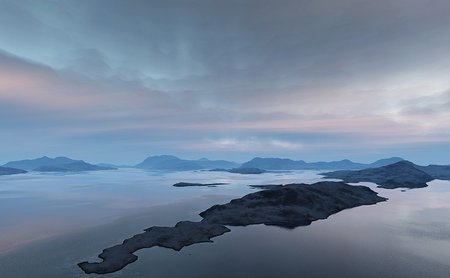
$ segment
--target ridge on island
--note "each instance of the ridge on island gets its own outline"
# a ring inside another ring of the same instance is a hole
[[[408,161],[403,161],[385,166],[355,171],[348,170],[323,173],[325,178],[333,178],[342,180],[349,183],[366,182],[372,182],[377,184],[381,188],[393,189],[396,188],[419,188],[426,187],[428,182],[434,180],[434,177],[424,171],[430,166],[420,166]]]
[[[87,274],[91,273],[104,274],[118,271],[139,258],[132,253],[144,248],[150,248],[156,246],[179,250],[186,246],[202,242],[211,242],[211,238],[218,236],[230,231],[225,225],[234,226],[244,226],[256,224],[272,225],[291,229],[300,226],[305,226],[316,220],[323,219],[342,210],[359,206],[376,204],[387,200],[366,186],[353,186],[340,182],[320,182],[313,184],[292,184],[275,187],[246,195],[241,198],[233,200],[226,204],[213,206],[200,214],[203,218],[201,222],[180,221],[173,227],[152,227],[147,229],[142,233],[125,240],[122,243],[103,250],[99,257],[102,262],[82,262],[77,265]]]

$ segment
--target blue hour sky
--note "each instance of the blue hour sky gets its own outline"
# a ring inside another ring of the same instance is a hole
[[[65,155],[94,162],[137,163],[150,154],[173,154],[188,158],[210,157],[243,161],[255,156],[274,156],[315,161],[347,158],[364,162],[390,156],[401,156],[419,163],[450,163],[450,2],[446,0],[385,0],[375,1],[339,0],[226,0],[144,1],[96,0],[66,1],[0,0],[0,162],[31,157]]]

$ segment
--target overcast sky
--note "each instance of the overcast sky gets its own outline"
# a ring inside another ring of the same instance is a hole
[[[15,159],[63,155],[94,162],[137,163],[149,155],[172,154],[187,158],[222,158],[243,161],[255,156],[287,157],[312,161],[348,158],[364,162],[390,156],[401,156],[419,163],[450,163],[450,4],[449,0],[381,0],[375,1],[337,0],[164,0],[158,1],[88,0],[70,1],[0,0],[0,163]]]

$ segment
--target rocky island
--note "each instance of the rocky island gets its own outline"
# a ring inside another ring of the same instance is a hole
[[[347,183],[368,182],[372,182],[378,184],[378,187],[390,189],[399,188],[418,188],[427,187],[426,183],[435,179],[434,177],[425,171],[430,166],[420,166],[408,161],[401,161],[396,163],[376,168],[371,168],[362,170],[354,171],[347,170],[343,171],[336,171],[321,174],[326,178],[331,178],[340,179]],[[433,168],[435,171],[440,173],[443,171],[438,171]]]
[[[207,184],[201,183],[194,183],[184,182],[180,182],[173,185],[175,187],[197,187],[195,186],[204,187],[215,187],[221,185],[226,185],[229,183],[205,183]]]
[[[174,227],[152,227],[139,234],[127,239],[123,243],[106,249],[98,257],[103,261],[99,262],[82,262],[77,265],[86,273],[92,273],[103,274],[115,272],[138,259],[133,253],[142,248],[148,248],[156,246],[179,250],[186,246],[202,242],[211,242],[211,238],[218,236],[230,231],[226,226],[244,226],[258,224],[273,225],[291,229],[300,226],[308,225],[317,220],[325,218],[342,210],[359,206],[376,204],[387,200],[366,186],[353,186],[340,182],[319,182],[311,185],[305,184],[292,184],[275,186],[268,189],[249,194],[241,198],[233,200],[226,204],[213,206],[200,214],[204,219],[199,222],[182,221],[177,223]]]

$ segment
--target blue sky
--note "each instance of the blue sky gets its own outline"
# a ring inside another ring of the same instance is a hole
[[[168,153],[188,158],[210,157],[243,161],[255,156],[280,156],[311,161],[349,158],[363,162],[390,156],[401,156],[419,163],[450,163],[450,56],[447,49],[450,44],[450,2],[438,0],[324,1],[271,0],[221,1],[133,1],[104,0],[86,1],[50,1],[0,0],[0,162],[45,155],[64,155],[96,162],[137,163],[149,155]]]

